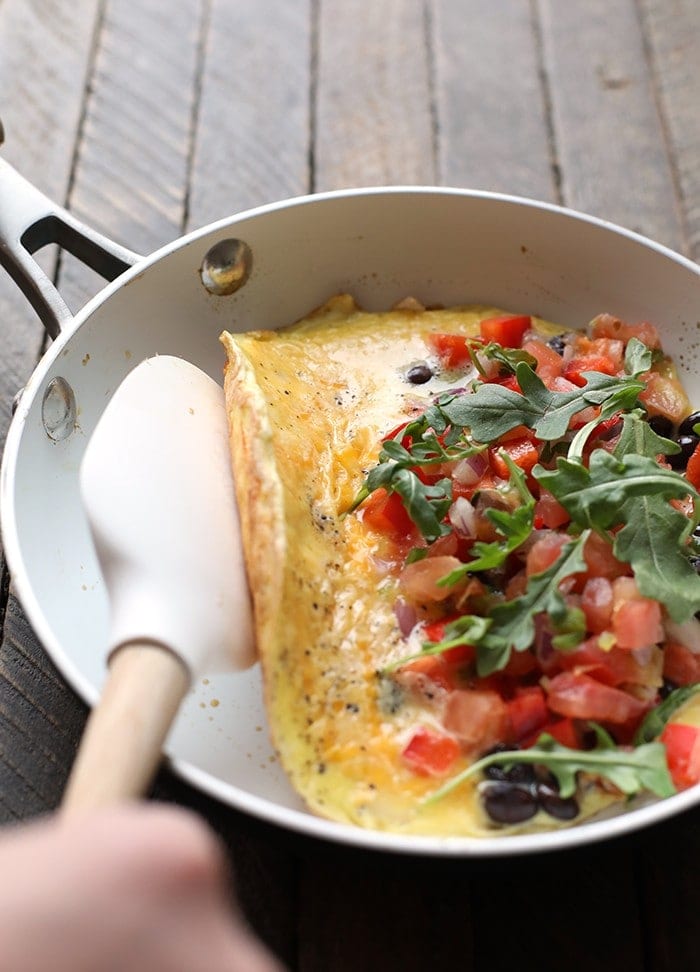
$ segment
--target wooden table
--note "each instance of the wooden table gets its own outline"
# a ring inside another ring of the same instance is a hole
[[[0,0],[0,112],[8,135],[3,155],[47,194],[108,235],[143,253],[211,220],[259,203],[331,188],[393,183],[444,184],[502,191],[563,203],[635,229],[697,259],[700,254],[700,6],[695,0],[209,0]],[[493,863],[417,860],[353,851],[287,835],[212,802],[163,770],[154,794],[198,809],[226,839],[236,871],[239,895],[254,928],[291,968],[309,972],[400,969],[685,970],[700,964],[700,810],[620,841],[569,853]],[[27,819],[57,806],[87,711],[56,672],[29,627],[4,569],[0,607],[0,820]],[[26,381],[46,343],[41,327],[7,278],[0,281],[2,438],[14,394]],[[50,252],[43,262],[74,310],[99,288],[99,281],[70,258]]]

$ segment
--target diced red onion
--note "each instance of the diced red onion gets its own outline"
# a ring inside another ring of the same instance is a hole
[[[455,467],[452,474],[452,478],[459,484],[463,486],[469,486],[476,485],[484,475],[488,468],[489,463],[487,453],[478,453],[470,457],[460,460]]]
[[[655,645],[650,645],[632,650],[632,655],[638,664],[643,667],[647,666],[651,662],[654,652]]]
[[[545,613],[539,613],[534,616],[535,630],[535,637],[534,644],[535,654],[542,667],[546,670],[547,665],[555,653],[555,650],[552,643],[553,635],[550,628],[548,618]]]
[[[500,365],[494,358],[489,358],[481,352],[476,351],[475,354],[481,372],[487,381],[497,376],[500,369]]]
[[[448,518],[456,533],[463,538],[471,538],[476,536],[477,524],[477,517],[475,509],[471,502],[464,497],[458,497],[451,505],[448,512]]]
[[[400,632],[405,638],[409,635],[417,622],[417,614],[415,608],[409,603],[402,598],[398,598],[394,605],[394,611]]]
[[[696,618],[692,618],[681,624],[668,620],[664,622],[665,631],[668,637],[673,640],[682,644],[695,654],[700,654],[700,621]]]

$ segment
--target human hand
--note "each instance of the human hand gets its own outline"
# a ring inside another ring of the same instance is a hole
[[[254,938],[232,906],[224,854],[215,837],[198,818],[184,810],[152,805],[126,805],[67,819],[56,817],[6,830],[0,837],[0,972],[152,972],[281,972],[281,967]]]

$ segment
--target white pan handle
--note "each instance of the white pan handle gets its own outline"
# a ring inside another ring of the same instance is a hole
[[[37,189],[4,160],[0,159],[0,262],[24,293],[52,338],[73,319],[70,311],[52,282],[33,259],[32,254],[47,244],[55,243],[63,247],[106,279],[111,281],[142,259],[140,255],[117,244],[83,224],[69,212],[53,202]],[[5,137],[0,121],[0,145]]]

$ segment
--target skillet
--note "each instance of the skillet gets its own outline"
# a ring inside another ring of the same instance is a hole
[[[219,332],[278,327],[302,317],[335,293],[349,291],[367,310],[385,309],[410,294],[425,304],[483,303],[541,316],[570,327],[580,327],[602,310],[633,320],[649,319],[659,325],[665,349],[675,358],[692,401],[700,400],[700,270],[694,263],[656,243],[604,221],[552,205],[501,194],[435,187],[389,187],[347,190],[285,200],[231,216],[189,234],[144,257],[98,235],[40,193],[0,159],[0,262],[20,285],[54,340],[20,395],[9,430],[0,475],[0,511],[5,552],[18,596],[36,633],[67,682],[91,705],[96,701],[104,676],[102,647],[107,631],[107,602],[78,495],[78,468],[90,433],[115,389],[130,370],[153,354],[174,354],[189,360],[222,382],[223,352],[218,341]],[[561,849],[613,836],[659,821],[700,801],[700,788],[617,815],[558,832],[493,839],[401,837],[332,823],[309,815],[290,787],[270,748],[261,696],[258,667],[246,673],[213,673],[197,683],[184,705],[165,748],[173,770],[206,793],[252,815],[291,830],[340,843],[402,853],[468,857],[499,856]],[[48,242],[58,242],[111,281],[74,317],[30,255]]]

